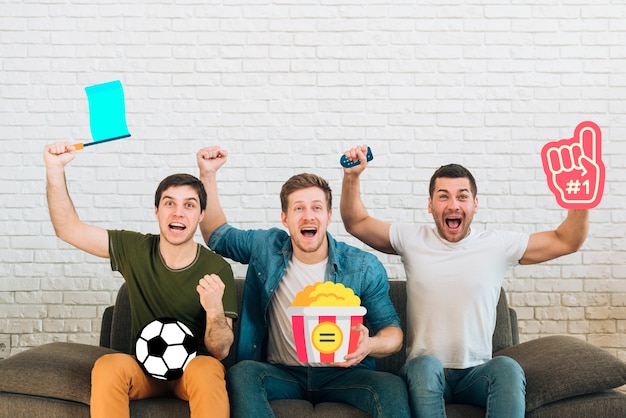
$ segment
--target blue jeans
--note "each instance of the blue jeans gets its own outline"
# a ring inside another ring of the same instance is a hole
[[[226,379],[231,406],[231,414],[232,418],[275,417],[268,401],[283,399],[298,399],[307,400],[314,404],[321,402],[342,402],[363,410],[375,417],[410,417],[406,387],[404,381],[397,375],[363,368],[315,367],[285,366],[249,360],[243,360],[228,369]]]
[[[520,365],[513,359],[502,356],[495,357],[486,363],[465,369],[444,369],[440,361],[432,356],[420,356],[412,359],[403,366],[400,373],[407,383],[412,416],[418,418],[446,418],[445,403],[459,403],[476,405],[485,408],[487,418],[523,418],[525,414],[525,391],[526,383],[524,373]]]

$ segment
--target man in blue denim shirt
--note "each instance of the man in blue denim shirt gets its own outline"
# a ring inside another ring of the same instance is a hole
[[[198,150],[197,158],[201,179],[208,193],[207,215],[201,224],[203,237],[214,251],[235,261],[248,265],[242,307],[237,356],[238,363],[227,371],[227,385],[231,402],[231,412],[234,417],[275,416],[268,401],[278,399],[305,399],[313,403],[326,401],[347,403],[378,417],[406,417],[410,416],[405,384],[399,376],[375,370],[374,357],[383,357],[401,350],[403,336],[398,315],[388,295],[389,286],[385,269],[375,256],[333,239],[327,231],[332,215],[332,193],[326,181],[312,174],[300,174],[289,179],[281,189],[282,223],[290,232],[277,228],[262,230],[240,230],[228,224],[218,199],[216,173],[226,160],[228,153],[217,145]],[[323,279],[352,289],[367,310],[366,320],[371,330],[362,325],[355,326],[360,335],[356,350],[344,357],[343,361],[329,364],[300,362],[297,357],[287,310],[295,295],[306,287]]]

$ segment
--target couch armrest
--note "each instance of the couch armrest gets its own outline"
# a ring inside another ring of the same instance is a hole
[[[70,401],[89,405],[91,382],[91,371],[96,360],[103,355],[116,352],[108,348],[76,343],[56,342],[42,345],[16,354],[0,362],[0,392],[4,392]],[[9,415],[0,415],[9,417],[11,409],[9,405]],[[37,414],[27,416],[45,416]]]
[[[583,340],[570,336],[561,336],[555,335],[543,337],[506,348],[494,354],[509,357],[517,361],[524,371],[526,378],[526,411],[530,412],[544,405],[573,397],[609,390],[626,384],[626,364],[616,356],[603,349]],[[602,416],[624,416],[618,413]],[[540,416],[553,416],[548,413]],[[583,416],[576,413],[574,416]]]

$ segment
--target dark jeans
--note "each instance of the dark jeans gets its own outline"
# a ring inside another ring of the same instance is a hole
[[[231,406],[231,414],[232,418],[273,417],[274,414],[269,404],[269,400],[288,399],[300,399],[309,401],[314,404],[322,402],[340,402],[348,404],[365,411],[377,418],[386,417],[410,417],[410,413],[405,382],[398,376],[390,373],[358,368],[282,366],[268,363],[244,360],[231,367],[227,372],[227,385]]]

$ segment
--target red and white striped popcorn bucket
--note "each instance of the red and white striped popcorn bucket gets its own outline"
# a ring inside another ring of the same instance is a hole
[[[298,306],[288,308],[288,313],[291,317],[294,339],[299,361],[307,363],[321,363],[344,362],[343,356],[356,350],[360,332],[353,331],[352,327],[363,322],[363,317],[367,311],[365,307],[359,306]]]

